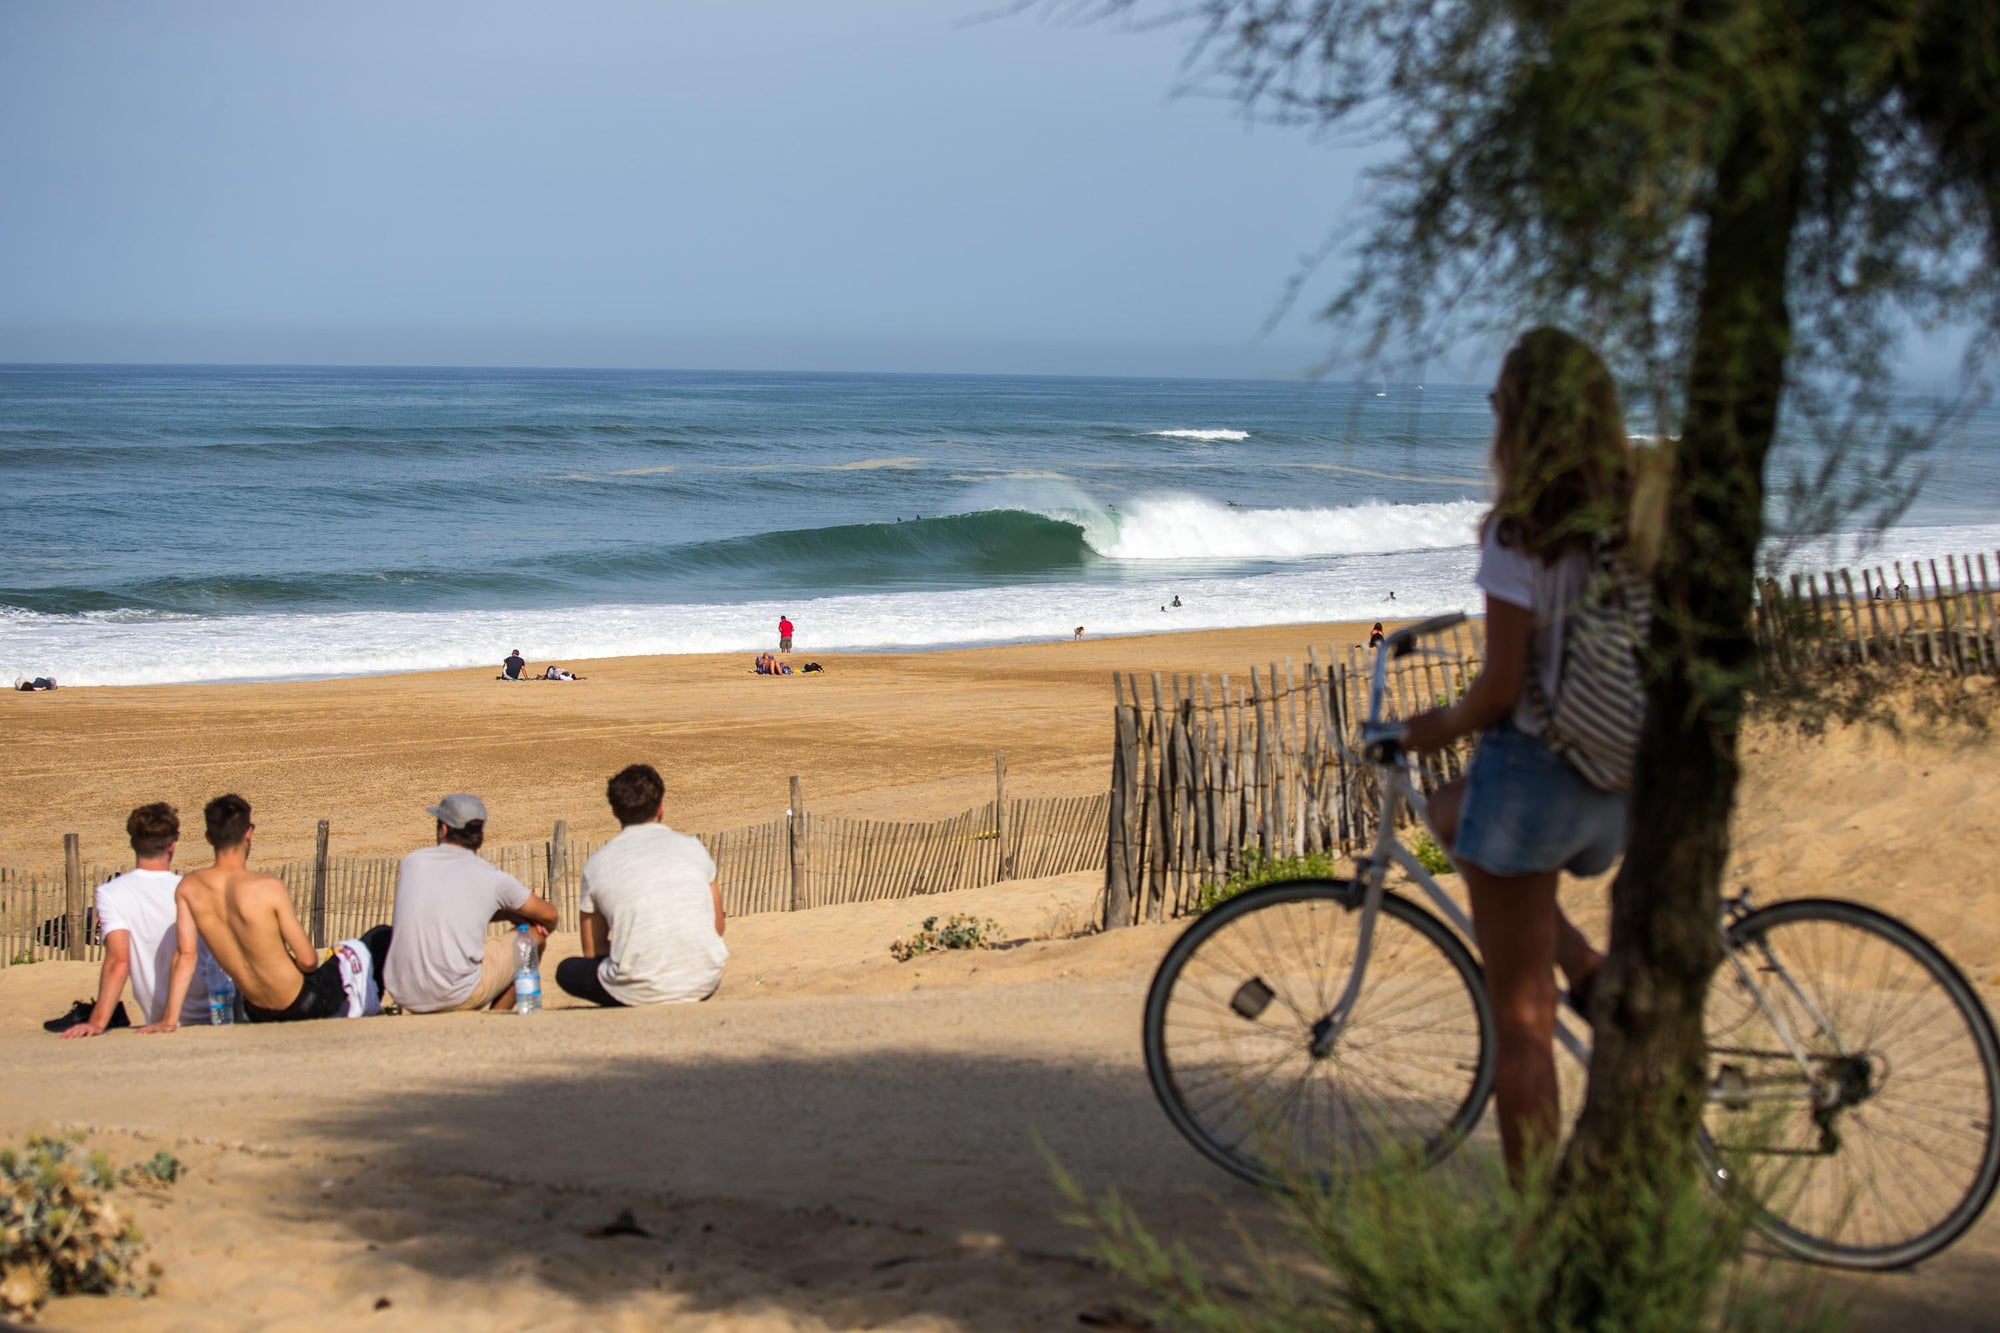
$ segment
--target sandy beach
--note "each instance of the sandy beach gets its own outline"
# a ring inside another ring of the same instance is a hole
[[[361,1317],[385,1328],[1009,1329],[1074,1327],[1083,1308],[1132,1299],[1078,1255],[1086,1237],[1061,1223],[1043,1146],[1094,1190],[1116,1185],[1165,1236],[1228,1251],[1224,1209],[1269,1235],[1266,1206],[1182,1145],[1151,1100],[1138,1048],[1140,1002],[1174,925],[1077,937],[1100,877],[1089,873],[910,900],[744,918],[730,925],[730,973],[712,1003],[652,1011],[584,1012],[555,997],[546,1015],[409,1018],[56,1043],[37,1024],[94,988],[95,965],[50,962],[0,973],[0,1136],[75,1126],[122,1161],[168,1147],[190,1163],[191,1177],[138,1207],[166,1275],[151,1301],[64,1299],[45,1318],[55,1328],[290,1329]],[[1021,795],[1078,795],[1104,788],[1111,670],[1231,672],[1351,641],[1367,627],[1318,625],[891,656],[827,656],[824,678],[758,679],[737,658],[620,659],[584,664],[581,685],[499,686],[489,670],[285,684],[64,691],[6,699],[0,791],[19,815],[0,833],[0,862],[50,865],[66,830],[82,832],[94,858],[112,857],[125,809],[161,797],[191,813],[215,791],[236,788],[258,805],[260,854],[297,855],[326,816],[341,850],[391,853],[426,839],[423,805],[449,789],[479,790],[493,808],[495,841],[540,838],[553,818],[608,833],[600,784],[621,763],[646,758],[667,775],[669,818],[693,829],[725,828],[781,809],[788,774],[801,774],[814,809],[931,818],[990,796],[992,749],[1004,745]],[[1946,945],[1991,1005],[2000,995],[2000,771],[1986,740],[1841,732],[1813,741],[1760,728],[1746,739],[1743,805],[1730,881],[1767,898],[1829,893],[1887,907]],[[2000,1222],[1989,1216],[1953,1250],[1913,1272],[1854,1282],[1863,1327],[1985,1328],[2000,1267]],[[955,909],[997,918],[1009,948],[893,963],[886,946],[923,916]],[[1565,891],[1587,928],[1602,929],[1601,882]]]

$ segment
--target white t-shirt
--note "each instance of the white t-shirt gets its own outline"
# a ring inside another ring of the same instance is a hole
[[[468,1000],[481,975],[489,921],[501,910],[518,911],[530,896],[522,882],[465,847],[442,843],[410,853],[399,862],[393,916],[393,934],[384,971],[384,987],[405,1010],[415,1013],[449,1011]]]
[[[96,890],[95,903],[100,932],[106,937],[118,930],[129,932],[130,986],[144,1023],[162,1022],[176,944],[176,917],[175,892],[182,877],[178,872],[134,869],[109,880]],[[198,966],[178,1021],[185,1024],[205,1024],[209,1021],[207,988]]]
[[[1563,664],[1563,630],[1566,611],[1588,591],[1591,571],[1589,553],[1580,550],[1567,553],[1550,564],[1517,549],[1498,544],[1497,524],[1490,526],[1482,540],[1476,583],[1488,596],[1532,612],[1531,668],[1537,670],[1546,697],[1552,702],[1557,695]],[[1512,719],[1518,728],[1531,736],[1540,732],[1525,692],[1516,705]]]
[[[657,822],[628,826],[590,857],[583,868],[580,911],[601,913],[609,923],[609,956],[600,964],[599,977],[608,992],[627,1005],[703,1000],[719,985],[729,951],[715,928],[714,902],[710,887],[717,875],[716,864],[699,841]]]

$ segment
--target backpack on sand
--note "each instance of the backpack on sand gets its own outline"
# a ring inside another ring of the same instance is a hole
[[[1641,654],[1649,634],[1652,610],[1649,587],[1630,568],[1620,554],[1601,545],[1592,550],[1593,575],[1586,593],[1564,613],[1563,665],[1554,701],[1548,699],[1536,670],[1528,672],[1529,707],[1540,722],[1542,740],[1600,790],[1617,793],[1630,791],[1647,704]]]

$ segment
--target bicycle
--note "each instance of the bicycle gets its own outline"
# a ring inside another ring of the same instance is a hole
[[[1403,808],[1429,824],[1415,761],[1400,746],[1401,721],[1382,717],[1388,663],[1466,618],[1455,613],[1397,631],[1378,647],[1358,756],[1380,779],[1377,837],[1350,880],[1296,880],[1249,889],[1201,914],[1168,951],[1152,982],[1143,1018],[1145,1057],[1152,1088],[1175,1127],[1210,1160],[1249,1182],[1280,1189],[1303,1174],[1319,1183],[1398,1154],[1438,1163],[1475,1128],[1494,1089],[1495,1026],[1466,915],[1396,834]],[[1861,1270],[1903,1267],[1944,1249],[1978,1219],[2000,1179],[2000,1046],[1989,1014],[1957,967],[1915,929],[1873,908],[1825,897],[1753,905],[1747,891],[1723,902],[1717,927],[1724,956],[1707,1006],[1708,1086],[1698,1145],[1707,1175],[1720,1190],[1750,1190],[1753,1225],[1781,1250],[1804,1259]],[[1557,1042],[1587,1068],[1590,1045],[1571,1002],[1558,1017]],[[1403,869],[1435,910],[1385,887],[1391,864]]]

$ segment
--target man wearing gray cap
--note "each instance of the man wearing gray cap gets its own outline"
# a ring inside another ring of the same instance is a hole
[[[488,923],[499,921],[530,925],[539,948],[558,921],[554,906],[478,855],[488,814],[478,796],[456,792],[426,810],[436,819],[436,845],[410,853],[399,864],[392,926],[383,986],[407,1013],[437,1013],[513,1005],[514,937],[487,935]]]

